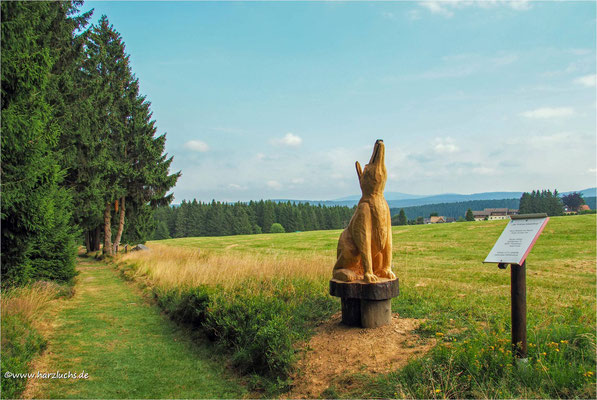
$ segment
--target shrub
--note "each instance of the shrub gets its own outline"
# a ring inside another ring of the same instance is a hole
[[[285,233],[285,230],[283,226],[279,223],[273,223],[270,229],[270,233]]]
[[[174,320],[178,322],[191,324],[196,327],[201,327],[205,319],[210,300],[210,292],[214,291],[209,287],[204,285],[198,287],[190,288],[186,288],[179,290],[162,290],[158,288],[154,288],[154,294],[160,307]]]
[[[33,324],[49,301],[59,296],[72,294],[72,286],[60,286],[54,283],[40,281],[26,287],[13,288],[3,291],[1,302],[1,369],[2,373],[1,380],[1,398],[19,398],[27,382],[27,378],[6,378],[5,373],[25,374],[29,372],[29,364],[33,358],[42,352],[46,345],[46,341],[36,330]]]
[[[333,313],[337,308],[337,302],[328,295],[322,284],[300,279],[253,280],[249,279],[241,285],[225,290],[221,287],[202,285],[197,287],[178,289],[164,289],[154,288],[154,294],[160,307],[175,321],[189,324],[203,329],[210,339],[214,340],[230,351],[233,363],[241,372],[266,379],[253,379],[258,387],[269,386],[279,390],[285,386],[284,381],[288,376],[295,358],[294,344],[309,337],[315,325]]]
[[[2,318],[1,334],[2,333],[1,382],[1,398],[19,398],[27,383],[27,379],[23,377],[19,378],[8,378],[4,375],[8,372],[16,374],[25,374],[29,372],[29,362],[36,356],[42,352],[46,345],[46,342],[40,334],[32,327],[30,323],[20,316],[6,316]]]

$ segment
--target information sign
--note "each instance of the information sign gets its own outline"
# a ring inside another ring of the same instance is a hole
[[[514,216],[504,230],[487,257],[484,262],[487,263],[513,264],[521,265],[525,260],[530,251],[549,220],[549,217],[531,218],[527,218],[521,219]]]

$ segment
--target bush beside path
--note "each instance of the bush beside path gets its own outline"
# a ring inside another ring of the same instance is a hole
[[[190,335],[162,314],[157,306],[149,304],[133,287],[125,282],[111,265],[98,262],[79,262],[75,297],[64,300],[59,300],[53,310],[47,350],[33,365],[30,372],[88,373],[88,379],[30,379],[23,396],[29,398],[239,398],[245,395],[246,391],[241,382],[224,365],[222,359],[214,354],[215,349],[200,339],[190,339]]]

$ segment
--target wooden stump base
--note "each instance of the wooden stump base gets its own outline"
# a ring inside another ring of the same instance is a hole
[[[349,326],[357,326],[365,328],[374,328],[391,323],[391,298],[396,297],[399,293],[399,284],[398,279],[390,280],[386,279],[375,283],[367,283],[362,281],[344,282],[332,279],[330,282],[330,295],[341,298],[342,310],[342,323]]]

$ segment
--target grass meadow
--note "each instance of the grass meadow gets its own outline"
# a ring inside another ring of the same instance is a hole
[[[48,341],[39,333],[40,327],[39,315],[46,311],[51,301],[61,296],[69,295],[72,288],[68,286],[62,286],[51,282],[39,281],[27,287],[19,287],[3,291],[0,301],[1,325],[1,346],[2,350],[1,367],[2,372],[10,371],[27,372],[29,363],[37,357],[45,348]],[[26,379],[7,379],[2,373],[2,398],[18,398],[26,385]]]
[[[482,262],[506,225],[507,221],[494,221],[393,227],[393,269],[400,280],[400,295],[392,301],[392,310],[404,317],[426,319],[417,332],[422,336],[435,336],[439,344],[422,358],[410,362],[406,367],[388,374],[371,376],[366,373],[335,378],[321,397],[508,398],[595,398],[596,260],[596,215],[552,217],[527,260],[527,314],[529,353],[528,365],[513,367],[510,346],[510,272]],[[130,253],[121,258],[120,267],[124,275],[143,283],[173,319],[199,327],[231,354],[232,362],[254,382],[253,390],[263,390],[265,396],[284,392],[292,383],[287,378],[294,365],[299,344],[313,333],[313,327],[340,309],[339,302],[327,294],[327,286],[335,260],[336,246],[340,230],[292,233],[202,238],[185,238],[149,242],[150,251]]]

